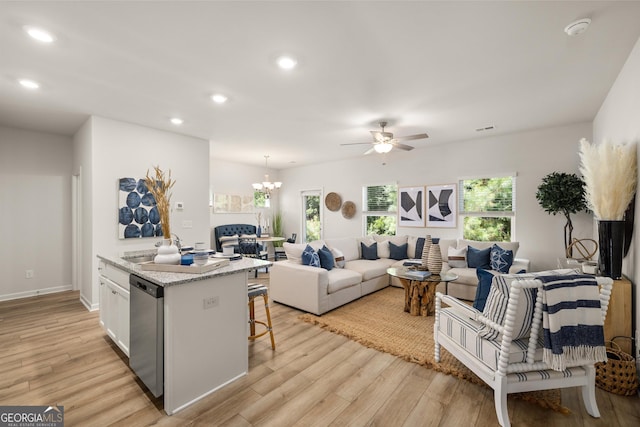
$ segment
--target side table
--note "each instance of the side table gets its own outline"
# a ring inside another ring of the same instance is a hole
[[[435,293],[437,285],[442,282],[446,283],[457,280],[458,275],[446,273],[442,275],[432,274],[423,278],[416,278],[406,273],[412,270],[406,267],[392,267],[386,270],[389,275],[399,278],[405,290],[405,296],[404,311],[409,313],[414,316],[429,316],[434,315],[435,309]]]

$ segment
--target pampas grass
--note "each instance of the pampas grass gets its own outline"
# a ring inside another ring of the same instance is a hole
[[[636,144],[614,144],[609,141],[605,141],[600,144],[592,144],[584,138],[580,142],[580,152],[581,164],[580,171],[583,175],[586,186],[586,197],[590,208],[598,220],[623,220],[625,212],[635,193],[637,180]]]
[[[155,177],[149,177],[149,170],[147,170],[145,181],[147,188],[154,197],[160,218],[163,235],[164,239],[171,239],[170,224],[169,214],[170,210],[171,189],[175,183],[171,178],[171,171],[169,170],[167,177],[165,174],[158,166],[154,166],[155,173]]]

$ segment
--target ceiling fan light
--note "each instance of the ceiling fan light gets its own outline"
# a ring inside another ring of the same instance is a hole
[[[390,152],[393,147],[393,145],[389,143],[383,142],[385,143],[379,143],[374,145],[374,150],[378,153],[382,154]]]

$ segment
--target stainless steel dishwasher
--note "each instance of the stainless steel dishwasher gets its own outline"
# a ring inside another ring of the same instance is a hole
[[[135,275],[130,274],[130,351],[129,364],[131,368],[156,398],[162,395],[164,387],[164,318],[163,312],[164,298],[164,288]]]

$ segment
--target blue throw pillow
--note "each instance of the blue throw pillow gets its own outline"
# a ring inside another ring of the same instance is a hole
[[[318,250],[318,254],[321,267],[329,271],[334,268],[334,257],[331,251],[325,246]]]
[[[495,275],[500,274],[496,271],[482,269],[478,268],[476,272],[478,280],[478,284],[475,299],[474,297],[473,307],[480,311],[483,311],[486,304],[487,297],[488,297],[493,279]],[[522,274],[527,272],[524,269],[517,272],[516,274]]]
[[[306,265],[316,267],[321,267],[319,256],[310,245],[307,245],[303,252],[301,257],[303,265]]]
[[[376,260],[378,259],[377,250],[377,242],[376,242],[370,245],[372,246],[366,246],[362,241],[361,243],[361,247],[362,259],[371,260]]]
[[[474,308],[480,311],[484,309],[491,285],[495,272],[488,270],[477,268],[476,272],[478,280],[478,284],[473,304]]]
[[[484,249],[478,249],[468,246],[467,257],[467,262],[468,268],[479,268],[488,270],[491,269],[490,260],[491,247]]]
[[[408,258],[407,253],[408,244],[406,243],[405,243],[401,245],[396,245],[392,242],[389,242],[390,255],[390,259],[397,260],[403,260]]]
[[[416,246],[415,253],[413,258],[417,259],[421,259],[425,241],[425,238],[417,238],[416,242]]]
[[[513,263],[514,258],[512,250],[507,250],[503,249],[496,244],[494,244],[491,249],[490,254],[490,261],[491,269],[498,271],[502,273],[508,273],[510,268]]]

